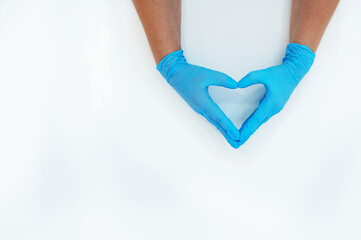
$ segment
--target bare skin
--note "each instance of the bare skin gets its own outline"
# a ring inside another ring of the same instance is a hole
[[[154,56],[157,65],[167,54],[181,49],[181,0],[132,0],[135,6],[144,28]]]
[[[144,28],[154,56],[157,65],[167,54],[181,49],[181,0],[132,0],[135,6]],[[340,0],[293,0],[291,13],[290,36],[290,43],[298,43],[310,47],[312,51],[316,52],[322,37],[327,26]]]
[[[339,0],[293,0],[292,5],[291,17],[290,34],[290,43],[296,43],[308,46],[313,52],[316,52],[321,40],[321,39],[332,16],[337,7]]]

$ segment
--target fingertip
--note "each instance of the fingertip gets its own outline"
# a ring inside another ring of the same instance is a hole
[[[240,145],[244,145],[246,143],[244,142],[248,142],[247,141],[250,137],[251,136],[247,136],[245,137],[240,139]]]
[[[235,149],[238,149],[240,145],[239,140],[236,140],[232,139],[232,138],[228,132],[221,128],[219,130],[225,138],[226,140],[230,145],[232,147]]]
[[[235,148],[233,149],[238,149],[240,146],[240,142],[238,141],[231,141],[227,140],[231,147]]]
[[[231,78],[227,81],[229,82],[228,85],[229,88],[234,89],[238,88],[238,84],[236,80],[235,82],[235,80]]]
[[[243,126],[242,127],[240,133],[240,142],[242,146],[247,140],[248,140],[251,135],[252,135],[250,131],[247,127]]]
[[[252,85],[262,83],[262,71],[258,70],[259,71],[253,71],[249,73],[245,76],[238,82],[238,86],[239,88],[243,88],[248,87]]]
[[[235,140],[239,140],[240,139],[240,135],[239,131],[235,128],[230,128],[227,132],[230,137]]]
[[[240,88],[245,88],[251,86],[249,85],[253,85],[252,84],[248,78],[246,77],[242,78],[237,84],[237,87]]]
[[[201,114],[213,125],[216,127],[225,138],[228,143],[234,148],[236,149],[239,148],[239,141],[233,140],[226,130],[224,129],[216,122],[205,113]]]
[[[232,78],[228,76],[227,76],[225,80],[224,79],[222,84],[222,82],[219,82],[220,85],[231,89],[235,89],[238,88],[238,84],[237,81],[236,81]]]

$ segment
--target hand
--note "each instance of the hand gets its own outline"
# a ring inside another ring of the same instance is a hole
[[[225,74],[205,68],[189,64],[183,56],[183,51],[181,50],[169,54],[158,64],[157,68],[167,81],[189,105],[195,111],[203,116],[221,132],[231,146],[235,148],[239,148],[239,139],[240,135],[238,130],[231,121],[211,98],[208,92],[208,87],[213,85],[217,86],[221,86],[233,89],[237,89],[237,82],[233,79]]]
[[[251,72],[238,82],[238,87],[245,88],[255,84],[263,84],[266,89],[266,93],[264,97],[260,102],[259,106],[243,124],[240,130],[240,145],[244,144],[253,133],[264,123],[273,116],[281,111],[296,87],[312,66],[315,56],[315,54],[306,46],[292,43],[287,46],[286,54],[281,65],[276,66],[261,70]]]

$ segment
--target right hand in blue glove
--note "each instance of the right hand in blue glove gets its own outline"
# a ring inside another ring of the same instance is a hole
[[[221,132],[231,146],[235,148],[239,148],[239,141],[240,135],[238,130],[231,121],[211,98],[208,92],[208,87],[213,85],[217,86],[221,86],[233,89],[237,89],[237,83],[235,80],[223,73],[211,70],[206,68],[188,64],[181,50],[169,54],[158,64],[157,68],[166,80],[193,109],[195,111],[203,116]]]

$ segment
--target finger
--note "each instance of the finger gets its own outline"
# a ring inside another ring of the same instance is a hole
[[[205,108],[205,113],[222,127],[232,139],[237,140],[239,140],[240,136],[238,129],[236,128],[232,122],[224,113],[214,101],[209,97],[208,102]]]
[[[249,73],[238,82],[238,87],[241,88],[245,88],[250,86],[256,84],[262,83],[262,79],[264,74],[262,74],[264,73],[260,70],[257,71],[253,71]]]
[[[240,144],[240,142],[232,139],[222,127],[215,121],[206,114],[204,114],[206,113],[202,114],[208,121],[218,129],[225,138],[230,145],[234,148],[236,149],[239,148]]]
[[[257,109],[253,112],[251,116],[243,123],[241,128],[240,131],[240,140],[241,144],[245,143],[249,138],[252,134],[253,135],[256,130],[269,119],[271,115],[270,113],[270,109],[268,104],[267,95],[261,102]]]
[[[213,71],[211,76],[209,77],[209,81],[208,83],[210,87],[210,85],[221,86],[226,87],[232,89],[236,89],[237,87],[237,81],[234,80],[234,79],[227,75],[221,72]]]
[[[258,128],[262,125],[269,120],[270,116],[270,115],[265,119],[264,119],[262,123],[254,130],[253,130],[251,134],[243,137],[241,137],[240,144],[241,145],[242,145],[246,142],[247,142],[249,138],[253,135],[255,131],[257,131]]]

